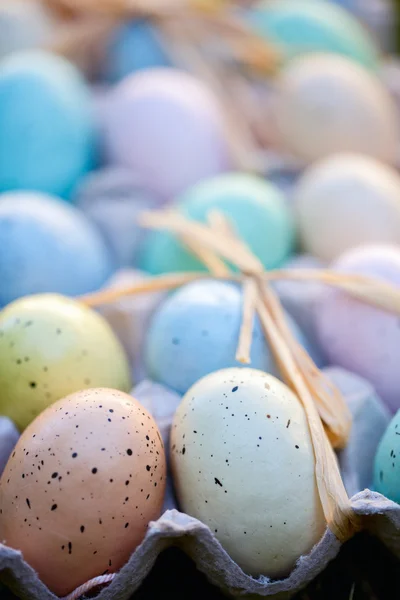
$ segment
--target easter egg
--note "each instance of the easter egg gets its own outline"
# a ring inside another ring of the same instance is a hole
[[[145,352],[145,364],[151,377],[183,394],[198,380],[211,372],[225,368],[244,366],[235,359],[242,319],[243,297],[241,289],[234,284],[209,280],[188,284],[166,299],[154,314],[148,331]],[[253,333],[251,352],[251,366],[277,375],[279,372],[268,344],[265,339],[260,322],[256,317]],[[286,314],[286,318],[293,333],[309,352],[314,352],[296,323]]]
[[[345,251],[358,245],[374,243],[400,243],[400,177],[395,170],[376,160],[366,156],[344,153],[329,157],[310,167],[299,182],[294,193],[294,204],[302,245],[305,250],[327,261],[333,260]]]
[[[129,168],[139,175],[149,187],[169,201],[190,186],[201,180],[227,170],[230,164],[228,146],[225,138],[223,112],[217,100],[207,86],[190,74],[167,68],[143,70],[126,78],[112,91],[104,124],[105,150],[111,162]]]
[[[114,258],[115,263],[119,266],[128,266],[135,262],[137,252],[145,232],[138,223],[138,218],[141,212],[157,207],[159,203],[159,198],[143,186],[139,178],[134,176],[130,171],[116,167],[107,167],[90,174],[84,179],[76,191],[75,200],[76,204],[97,227],[101,231]]]
[[[372,38],[367,31],[351,14],[341,7],[334,5],[330,2],[310,0],[281,0],[274,2],[266,0],[256,3],[249,16],[255,31],[277,47],[283,54],[284,58],[288,60],[300,55],[312,53],[334,53],[345,56],[370,69],[376,69],[378,64],[378,51]]]
[[[299,400],[287,386],[272,376],[253,369],[225,369],[211,374],[198,381],[185,395],[176,413],[171,433],[171,460],[176,492],[182,510],[206,524],[235,562],[247,573],[254,576],[262,574],[275,578],[287,576],[300,556],[308,553],[321,537],[325,529],[325,523],[316,485],[314,455],[306,417]]]
[[[376,455],[374,465],[374,489],[395,502],[400,503],[400,409],[393,418],[386,430],[380,442]]]
[[[0,306],[24,295],[45,292],[57,292],[69,295],[77,295],[93,291],[101,286],[112,273],[112,263],[108,249],[100,234],[80,211],[54,197],[32,192],[10,192],[0,195],[0,245],[2,249],[0,256]]]
[[[160,67],[167,67],[171,64],[167,54],[160,34],[152,24],[147,20],[136,20],[127,23],[116,29],[110,41],[107,51],[105,74],[108,81],[113,82],[119,81],[133,72],[145,69]]]
[[[398,353],[400,346],[400,332],[398,315],[380,309],[356,299],[338,290],[327,288],[321,297],[315,314],[317,331],[321,345],[331,364],[340,366],[367,379],[374,387],[379,395],[392,410],[397,410],[400,406],[400,372],[398,366]],[[400,286],[400,250],[395,246],[364,246],[349,251],[340,257],[332,266],[333,270],[343,273],[352,273],[382,280],[396,286]]]
[[[94,577],[121,569],[145,536],[149,522],[158,518],[162,505],[166,475],[164,447],[155,421],[136,399],[117,390],[99,388],[75,393],[54,404],[39,416],[22,435],[10,459],[0,482],[0,536],[6,545],[22,551],[24,558],[54,594],[64,596]]]
[[[35,50],[16,53],[3,59],[0,66],[0,191],[19,189],[37,190],[67,197],[80,177],[92,166],[94,136],[91,109],[90,97],[83,79],[75,67],[63,58],[43,51]]]
[[[369,155],[388,163],[396,163],[399,140],[398,117],[394,101],[379,79],[355,63],[341,56],[329,55],[313,55],[299,58],[291,62],[281,73],[278,79],[274,111],[278,137],[283,148],[305,161],[313,161],[331,154],[341,152],[351,152]]]
[[[53,19],[49,12],[39,0],[3,0],[0,6],[0,59],[11,53],[25,49],[36,47],[49,41],[55,24]]]
[[[186,217],[205,223],[210,211],[217,210],[226,217],[238,235],[268,269],[277,267],[289,256],[294,242],[294,228],[290,212],[283,195],[276,186],[253,175],[234,173],[219,176],[197,184],[179,198],[174,208]],[[170,234],[165,232],[154,232],[147,237],[141,255],[141,266],[144,270],[154,274],[180,271],[205,270],[204,266]]]
[[[105,320],[95,312],[77,301],[56,295],[47,294],[27,297],[14,302],[0,312],[0,385],[2,392],[0,398],[0,413],[11,418],[22,431],[46,407],[68,394],[91,387],[110,387],[129,392],[131,385],[129,366],[122,347]]]

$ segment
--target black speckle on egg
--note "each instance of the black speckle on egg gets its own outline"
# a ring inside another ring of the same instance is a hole
[[[127,449],[126,453],[130,456],[132,456],[133,453],[131,449]]]
[[[72,458],[76,458],[78,455],[75,451],[72,455]]]
[[[91,474],[96,474],[98,471],[98,469],[94,467],[91,472],[93,473]]]
[[[58,507],[57,504],[53,504],[51,507],[51,511],[55,511]]]
[[[83,533],[84,533],[85,529],[86,528],[82,525],[80,528],[80,532]]]
[[[26,503],[29,509],[31,509],[31,506],[30,501],[27,497],[26,502]]]
[[[151,469],[150,465],[146,465],[146,470],[149,472]]]

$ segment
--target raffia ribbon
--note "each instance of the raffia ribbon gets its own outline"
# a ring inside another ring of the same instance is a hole
[[[400,313],[400,291],[383,282],[359,276],[319,271],[306,271],[286,270],[266,272],[260,262],[237,236],[225,218],[217,213],[210,213],[207,224],[196,223],[170,210],[146,213],[141,218],[142,225],[149,228],[170,231],[208,267],[209,273],[191,273],[171,274],[155,277],[151,280],[123,290],[108,290],[84,297],[83,302],[90,306],[95,306],[116,300],[127,295],[165,289],[173,289],[194,280],[212,277],[223,280],[240,281],[243,285],[243,315],[236,360],[249,365],[254,319],[257,314],[283,378],[296,394],[303,405],[309,426],[315,457],[315,470],[317,486],[327,525],[339,540],[345,541],[361,528],[360,521],[353,511],[341,477],[333,447],[340,448],[346,444],[351,429],[351,416],[342,395],[316,366],[294,337],[287,324],[280,301],[270,286],[270,282],[277,279],[317,280],[343,290],[359,299],[384,309]],[[228,264],[236,267],[241,273],[232,272]]]

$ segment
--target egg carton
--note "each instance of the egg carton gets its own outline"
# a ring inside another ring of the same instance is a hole
[[[316,577],[339,552],[341,544],[328,528],[321,540],[307,556],[300,557],[292,573],[284,580],[272,581],[265,576],[257,578],[247,576],[225,551],[209,528],[198,520],[179,511],[172,486],[172,479],[170,476],[162,516],[156,522],[150,522],[146,537],[108,587],[102,588],[96,600],[128,600],[139,587],[151,570],[159,554],[169,546],[177,546],[193,559],[198,569],[206,575],[210,582],[226,593],[242,598],[269,597],[279,600],[289,598]],[[352,506],[355,513],[362,516],[365,529],[378,537],[400,558],[400,506],[379,494],[367,489],[372,480],[373,460],[379,442],[390,420],[390,415],[369,383],[359,377],[339,368],[329,368],[324,371],[343,392],[353,417],[353,427],[348,446],[338,456],[345,485],[351,498]],[[55,596],[41,583],[33,569],[24,561],[21,552],[0,545],[0,582],[7,586],[22,600],[56,600]],[[181,399],[179,395],[154,382],[145,379],[131,392],[152,413],[159,426],[166,448],[169,444],[169,432],[174,413]],[[10,448],[6,444],[2,446],[2,430],[0,426],[0,448]]]

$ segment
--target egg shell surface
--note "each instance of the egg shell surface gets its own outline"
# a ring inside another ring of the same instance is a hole
[[[238,236],[246,243],[267,269],[278,267],[289,255],[294,244],[294,226],[290,211],[281,192],[276,186],[253,175],[230,173],[213,178],[195,185],[179,198],[174,207],[184,216],[203,223],[207,222],[207,215],[215,209],[227,218]],[[142,250],[140,263],[143,270],[156,274],[197,270],[206,270],[203,264],[198,260],[171,234],[164,232],[152,232],[146,239]]]
[[[2,249],[0,256],[0,307],[24,295],[46,292],[56,292],[68,295],[79,295],[99,289],[112,273],[113,265],[109,250],[97,229],[78,209],[61,201],[57,198],[34,192],[10,192],[0,195],[0,245]]]
[[[43,51],[33,50],[13,54],[3,59],[0,64],[0,191],[19,189],[36,190],[67,197],[79,179],[93,165],[94,126],[92,120],[90,96],[84,81],[75,67],[63,58]]]
[[[170,66],[170,60],[165,49],[159,32],[145,19],[141,19],[126,23],[117,29],[111,39],[108,49],[105,70],[106,79],[110,82],[115,83],[121,80],[132,73],[140,70],[159,67],[166,67]]]
[[[277,80],[277,92],[273,111],[281,147],[307,163],[338,152],[351,152],[369,155],[394,165],[398,157],[399,129],[398,115],[394,100],[378,78],[350,60],[337,55],[306,55],[293,60],[281,73]]]
[[[349,13],[341,7],[337,6],[330,2],[310,0],[281,0],[273,2],[269,0],[262,0],[250,11],[249,19],[255,30],[282,51],[286,60],[292,59],[296,56],[311,53],[335,53],[343,55],[372,70],[377,69],[379,61],[378,52],[373,40],[366,29]]]
[[[11,304],[0,312],[0,413],[11,418],[22,431],[47,406],[71,393],[92,387],[112,387],[126,392],[131,389],[129,366],[122,347],[107,322],[98,314],[77,301],[60,296],[51,294],[26,297]]]
[[[299,182],[294,193],[294,205],[302,246],[308,252],[326,261],[331,261],[349,249],[364,244],[379,243],[396,244],[400,243],[400,177],[394,169],[372,158],[360,155],[343,153],[329,157],[310,167],[305,173]]]
[[[184,394],[199,379],[211,372],[225,368],[243,366],[235,357],[239,339],[243,308],[243,295],[239,286],[230,283],[208,280],[187,284],[170,296],[161,304],[152,318],[147,335],[145,350],[145,364],[150,377]],[[254,325],[251,349],[251,364],[254,368],[264,370],[278,376],[279,372],[257,316]],[[287,313],[286,319],[292,332],[297,339],[312,355],[314,351],[297,325]]]
[[[386,430],[381,440],[376,454],[374,466],[374,489],[389,499],[400,504],[400,409],[393,418]]]
[[[400,407],[400,374],[398,362],[398,356],[400,345],[400,331],[398,315],[380,309],[351,297],[337,290],[327,288],[320,297],[316,315],[316,328],[321,345],[331,364],[340,366],[367,379],[374,387],[378,394],[393,412]],[[364,246],[349,251],[341,256],[332,266],[334,271],[363,275],[385,281],[397,287],[400,286],[400,249],[395,246]]]
[[[287,575],[301,555],[307,554],[320,539],[325,529],[325,523],[316,485],[314,455],[305,413],[296,396],[282,383],[272,376],[253,369],[227,369],[210,374],[196,383],[185,395],[176,413],[171,433],[171,458],[176,492],[182,510],[208,525],[229,555],[246,573],[256,576],[261,574],[276,578]]]
[[[22,551],[24,559],[36,570],[41,580],[57,595],[64,596],[93,577],[120,570],[145,535],[149,521],[158,518],[162,505],[166,475],[164,448],[156,423],[149,413],[132,397],[119,391],[101,388],[78,392],[56,403],[40,415],[23,434],[10,459],[0,482],[0,537],[8,546]]]
[[[171,200],[197,182],[227,170],[230,165],[229,151],[225,137],[223,112],[215,96],[202,82],[191,75],[174,69],[161,68],[141,71],[126,78],[113,90],[104,119],[105,151],[111,163],[127,167],[139,175],[148,186],[167,200]]]

